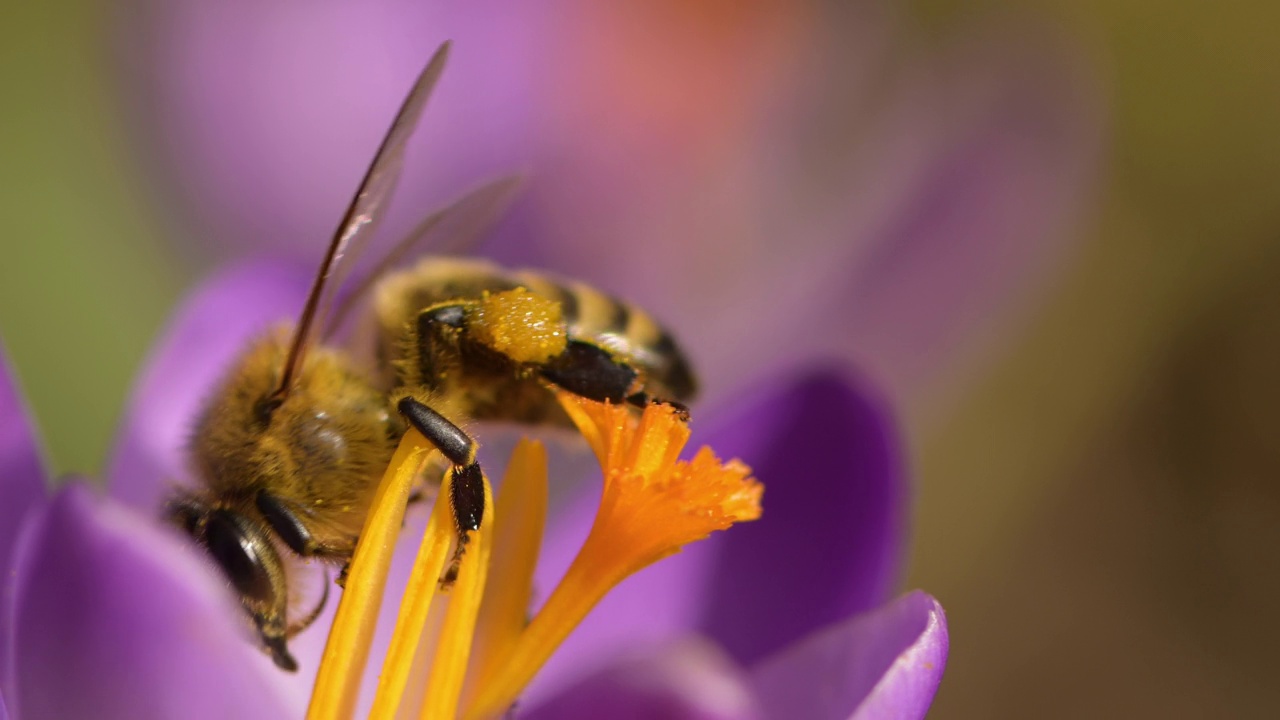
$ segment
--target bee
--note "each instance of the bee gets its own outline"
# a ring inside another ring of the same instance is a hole
[[[198,486],[177,491],[167,504],[167,518],[204,548],[237,593],[265,652],[286,672],[298,669],[287,642],[316,619],[328,595],[300,618],[290,618],[290,578],[301,560],[314,560],[346,571],[379,481],[404,433],[413,426],[434,444],[452,472],[451,504],[457,535],[453,560],[440,582],[450,583],[470,533],[478,529],[484,512],[483,471],[476,459],[477,442],[460,426],[469,421],[511,421],[535,425],[569,425],[551,390],[557,388],[591,399],[640,407],[662,401],[682,409],[697,385],[687,360],[672,338],[650,315],[588,286],[529,271],[509,271],[479,260],[428,258],[406,270],[392,271],[399,258],[426,238],[479,232],[472,220],[502,205],[515,183],[505,180],[486,185],[430,216],[339,303],[335,301],[338,271],[350,268],[353,251],[368,240],[396,183],[406,144],[443,69],[448,52],[447,42],[433,55],[404,102],[331,240],[296,325],[272,331],[248,345],[207,401],[196,420],[188,455]],[[371,347],[362,353],[330,341],[353,299],[368,298]]]

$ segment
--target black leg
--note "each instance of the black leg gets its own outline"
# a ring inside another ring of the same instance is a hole
[[[450,500],[457,527],[457,543],[454,554],[441,579],[441,586],[447,588],[455,581],[466,546],[470,538],[470,532],[480,528],[485,507],[484,480],[483,473],[478,463],[474,462],[464,467],[455,467],[452,472],[452,480]]]
[[[688,422],[689,417],[688,408],[680,402],[656,398],[643,391],[633,391],[637,383],[638,375],[634,368],[612,355],[605,349],[587,342],[574,340],[569,343],[564,353],[544,365],[541,372],[544,378],[567,391],[593,400],[620,403],[624,402],[642,409],[653,403],[662,403],[675,409],[683,421]]]
[[[302,618],[289,625],[285,632],[285,638],[291,638],[311,626],[323,611],[327,603],[329,597],[328,572],[323,570],[324,580],[321,584],[323,589],[321,597],[318,602],[308,614]],[[341,582],[339,586],[345,586]]]
[[[563,353],[544,364],[540,371],[543,377],[558,386],[574,394],[597,401],[619,403],[624,402],[632,392],[638,376],[634,368],[615,358],[605,349],[587,342],[571,340]]]
[[[453,423],[425,404],[407,395],[398,402],[398,410],[428,441],[435,445],[448,461],[456,467],[469,465],[475,461],[475,445],[471,438]]]
[[[457,542],[453,557],[441,580],[442,587],[448,587],[454,581],[471,532],[479,529],[484,514],[485,502],[483,471],[475,460],[475,444],[465,432],[428,406],[411,397],[404,397],[398,404],[398,409],[405,418],[453,464],[450,501],[457,532]]]
[[[288,547],[300,556],[327,559],[342,559],[349,560],[355,545],[343,547],[335,547],[318,542],[311,533],[304,521],[306,513],[292,504],[265,491],[260,491],[256,499],[256,506],[272,529]]]
[[[626,401],[633,406],[643,409],[651,404],[660,404],[665,405],[673,409],[681,421],[687,424],[690,419],[689,409],[685,404],[672,400],[656,398],[644,392],[637,392],[627,397]]]
[[[409,379],[407,385],[437,387],[438,379],[456,369],[459,338],[465,327],[467,306],[458,302],[430,307],[418,314],[415,341],[417,345],[417,366],[410,370],[418,375]]]

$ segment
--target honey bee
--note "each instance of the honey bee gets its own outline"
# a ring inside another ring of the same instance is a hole
[[[514,183],[493,182],[429,217],[341,302],[335,302],[336,270],[349,268],[354,249],[367,241],[396,183],[406,144],[443,69],[449,48],[447,43],[434,54],[404,102],[330,242],[296,326],[276,329],[250,344],[206,402],[195,423],[188,455],[199,486],[177,491],[166,507],[168,518],[204,548],[238,594],[264,649],[282,670],[297,670],[287,640],[316,620],[327,596],[300,618],[289,618],[291,574],[301,558],[345,568],[351,557],[377,485],[402,436],[411,425],[436,446],[453,473],[450,501],[458,533],[454,558],[441,583],[449,583],[471,532],[477,529],[484,511],[483,472],[476,459],[476,441],[458,425],[470,420],[568,425],[551,391],[553,387],[596,400],[640,406],[663,401],[680,407],[695,394],[695,379],[678,345],[648,314],[585,285],[530,271],[509,271],[479,260],[428,258],[405,271],[389,271],[393,261],[454,218],[453,234],[465,234],[456,219],[482,215],[502,204]],[[372,348],[363,354],[328,341],[352,299],[369,296]]]

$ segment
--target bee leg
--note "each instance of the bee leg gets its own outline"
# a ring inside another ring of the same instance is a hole
[[[564,353],[544,365],[541,370],[542,376],[561,388],[590,399],[618,403],[625,402],[642,409],[653,403],[660,403],[672,407],[684,423],[689,421],[688,407],[676,401],[656,398],[643,391],[630,392],[636,383],[639,374],[629,365],[613,356],[604,348],[582,341],[570,341]]]
[[[602,402],[622,403],[628,399],[638,378],[636,370],[601,347],[584,341],[571,340],[561,354],[545,363],[540,369],[542,377],[563,389],[580,396]]]
[[[450,302],[429,307],[418,314],[419,334],[428,335],[434,334],[432,326],[445,326],[457,329],[461,328],[465,323],[466,314],[469,303],[455,302]]]
[[[450,501],[457,526],[457,542],[453,556],[440,581],[441,589],[448,589],[456,579],[465,550],[470,538],[470,531],[479,530],[484,508],[484,475],[478,463],[474,462],[466,466],[454,468],[450,496]]]
[[[260,491],[256,498],[256,507],[281,540],[298,555],[307,556],[314,554],[315,542],[309,530],[294,507],[290,504],[265,491]]]
[[[316,558],[327,560],[340,560],[344,563],[335,582],[344,588],[348,565],[354,549],[354,540],[350,546],[341,547],[326,545],[316,541],[303,520],[304,511],[289,503],[265,491],[260,491],[256,499],[256,506],[263,517],[279,537],[292,550],[301,557]]]
[[[673,409],[678,417],[683,423],[688,424],[690,420],[690,415],[688,407],[684,404],[677,401],[665,399],[656,398],[644,392],[636,392],[626,398],[626,402],[638,408],[643,409],[652,404],[658,404],[665,405]]]
[[[457,540],[455,551],[449,565],[440,581],[443,589],[453,584],[472,531],[479,529],[485,510],[484,476],[482,469],[475,459],[476,444],[464,431],[425,404],[411,397],[405,397],[398,402],[398,411],[453,464],[451,489],[449,499],[456,526]]]
[[[467,305],[459,303],[448,303],[434,306],[421,311],[417,317],[414,341],[417,345],[418,367],[412,369],[419,374],[422,383],[429,386],[456,361],[457,349],[460,334],[463,330],[466,322]]]
[[[323,611],[329,598],[328,571],[324,570],[324,582],[321,584],[322,588],[322,595],[318,602],[308,614],[302,618],[291,623],[285,630],[285,638],[292,638],[312,625]]]

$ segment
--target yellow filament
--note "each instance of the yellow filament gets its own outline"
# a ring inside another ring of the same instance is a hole
[[[413,663],[415,653],[422,635],[450,545],[456,533],[448,501],[451,485],[451,472],[446,472],[424,534],[400,607],[394,635],[389,646],[370,715],[371,719],[388,719],[396,716]]]
[[[584,551],[573,563],[546,603],[497,663],[493,663],[478,677],[476,699],[465,709],[464,718],[487,718],[501,715],[514,701],[559,646],[611,588],[628,575],[606,560],[583,558]]]
[[[367,661],[396,538],[402,525],[406,506],[414,481],[433,446],[415,430],[410,429],[402,439],[379,485],[355,550],[333,625],[327,640],[307,714],[308,720],[345,720],[353,715],[364,667]]]
[[[494,516],[491,488],[486,477],[484,481],[485,507],[480,529],[471,532],[467,551],[463,557],[446,611],[444,623],[431,667],[426,693],[419,717],[430,720],[456,717],[475,629],[476,620],[484,591],[490,557],[491,539]],[[446,504],[443,495],[436,503]]]
[[[494,526],[493,551],[487,589],[480,611],[464,695],[464,706],[471,702],[477,691],[476,679],[493,674],[495,663],[503,661],[500,650],[511,647],[526,625],[534,574],[546,519],[548,491],[545,448],[538,442],[523,439],[514,450],[497,499],[496,513],[503,520]]]

